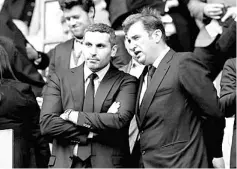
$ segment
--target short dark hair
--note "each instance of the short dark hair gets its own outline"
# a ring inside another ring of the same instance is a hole
[[[92,7],[95,11],[95,6],[93,0],[58,0],[60,7],[63,11],[66,9],[71,9],[73,7],[78,5],[82,7],[82,9],[88,13]]]
[[[125,33],[126,34],[130,27],[134,24],[138,22],[141,22],[143,25],[145,29],[150,34],[157,29],[161,30],[162,34],[162,37],[165,42],[166,38],[165,31],[163,24],[161,20],[161,17],[160,12],[155,9],[150,8],[148,7],[144,7],[139,13],[133,14],[127,17],[123,23],[122,25]]]
[[[84,32],[84,36],[86,32],[95,32],[106,33],[110,35],[110,39],[109,39],[111,46],[114,46],[116,43],[116,35],[114,29],[107,25],[108,24],[98,23],[94,23],[96,24],[92,24],[87,27]]]

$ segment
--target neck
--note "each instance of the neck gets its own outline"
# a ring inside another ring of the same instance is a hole
[[[154,52],[154,53],[158,54],[154,57],[152,65],[158,57],[160,57],[163,52],[168,49],[169,46],[165,43],[161,43],[158,45],[157,46]]]

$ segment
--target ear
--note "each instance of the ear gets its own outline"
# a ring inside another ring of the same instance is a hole
[[[152,36],[155,40],[156,43],[159,43],[162,37],[162,33],[160,29],[156,29],[152,34]]]
[[[115,45],[112,47],[111,53],[111,57],[114,57],[116,54],[118,47],[119,46]]]
[[[95,9],[92,7],[90,7],[88,14],[89,18],[93,19],[95,15]]]

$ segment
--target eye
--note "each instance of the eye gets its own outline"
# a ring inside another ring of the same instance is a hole
[[[70,17],[65,17],[66,22],[67,21],[70,21]]]
[[[139,36],[135,36],[131,38],[136,41],[139,40],[140,37]]]
[[[73,16],[73,19],[79,19],[81,17],[79,16]]]
[[[98,44],[97,47],[100,48],[104,48],[106,46],[103,44]]]
[[[90,47],[92,46],[92,44],[87,42],[86,41],[85,46]]]

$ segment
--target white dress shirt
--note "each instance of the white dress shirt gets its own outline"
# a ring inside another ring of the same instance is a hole
[[[166,54],[167,54],[170,49],[170,47],[167,47],[166,49],[162,51],[153,64],[154,67],[157,68],[158,68],[159,65],[162,60]],[[148,73],[147,73],[144,78],[141,92],[140,97],[139,104],[140,106],[143,99],[145,93],[147,89],[147,77]]]
[[[70,62],[70,68],[74,68],[80,66],[84,61],[84,57],[82,53],[82,42],[79,41],[75,39],[74,41],[73,50],[71,51]],[[77,63],[76,61],[77,59]]]

